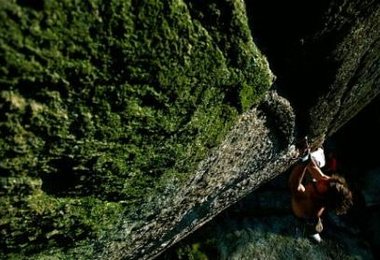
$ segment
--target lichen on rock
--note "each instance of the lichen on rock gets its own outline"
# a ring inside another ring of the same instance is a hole
[[[181,0],[160,1],[156,0],[142,1],[97,0],[33,1],[0,1],[0,105],[1,117],[0,160],[1,181],[0,224],[2,232],[0,243],[4,255],[58,255],[65,250],[67,254],[95,255],[90,243],[110,231],[121,218],[129,218],[136,222],[143,221],[156,212],[158,206],[151,202],[172,194],[175,189],[191,177],[199,162],[206,157],[210,149],[220,143],[239,115],[261,100],[273,79],[267,63],[254,44],[248,28],[243,1],[215,1],[203,9]],[[201,12],[210,9],[230,19],[217,20],[213,13]]]

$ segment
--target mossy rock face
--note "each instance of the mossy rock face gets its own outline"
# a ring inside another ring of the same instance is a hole
[[[1,131],[0,146],[0,208],[1,246],[2,254],[17,257],[17,253],[42,256],[47,249],[57,255],[62,250],[82,246],[87,249],[91,239],[95,240],[114,226],[122,216],[141,221],[155,210],[153,206],[145,208],[141,206],[158,197],[170,194],[191,176],[199,162],[206,157],[210,149],[220,143],[238,115],[257,103],[272,83],[272,75],[265,60],[254,45],[247,23],[243,1],[211,1],[206,5],[198,1],[158,1],[154,0],[138,1],[96,0],[34,1],[8,0],[0,3],[0,127]]]

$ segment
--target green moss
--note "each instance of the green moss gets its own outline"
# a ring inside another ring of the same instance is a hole
[[[210,25],[198,17],[202,9],[179,0],[163,1],[104,1],[100,0],[78,1],[71,0],[57,1],[42,0],[32,2],[11,0],[0,3],[0,129],[3,134],[0,139],[1,200],[1,226],[8,234],[0,237],[0,244],[9,255],[19,251],[29,255],[53,247],[72,247],[90,239],[95,239],[117,222],[123,208],[125,217],[134,215],[137,209],[148,214],[154,208],[143,208],[148,198],[155,197],[162,192],[168,193],[191,176],[200,160],[204,159],[211,148],[219,144],[238,114],[255,104],[269,87],[272,79],[264,59],[252,43],[243,5],[226,1],[210,4],[211,9],[231,17],[223,23],[220,19]],[[204,13],[204,17],[213,21],[214,17]]]

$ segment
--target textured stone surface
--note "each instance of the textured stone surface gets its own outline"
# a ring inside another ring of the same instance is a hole
[[[272,83],[273,76],[264,57],[255,46],[250,33],[243,1],[217,1],[204,5],[180,0],[162,1],[97,1],[28,1],[1,1],[0,10],[0,127],[1,131],[0,144],[0,196],[1,252],[6,254],[67,255],[94,255],[93,243],[113,232],[118,222],[128,222],[135,226],[141,226],[158,214],[163,203],[194,176],[198,163],[207,157],[210,149],[221,143],[239,115],[261,100]]]
[[[334,1],[320,12],[326,15],[299,40],[297,32],[289,35],[290,40],[302,41],[303,45],[289,56],[285,50],[275,53],[288,59],[290,77],[286,82],[279,76],[275,91],[268,91],[274,78],[268,63],[253,41],[251,31],[255,34],[254,18],[246,16],[245,2],[241,0],[207,1],[118,1],[20,1],[1,1],[0,14],[0,109],[1,115],[0,162],[0,217],[2,253],[9,257],[27,256],[38,258],[43,256],[123,259],[152,258],[177,241],[194,231],[217,214],[290,166],[294,155],[294,139],[301,133],[309,134],[313,143],[335,132],[379,93],[379,1]]]
[[[249,193],[259,185],[287,169],[292,161],[290,160],[294,151],[290,145],[293,137],[293,132],[287,133],[285,140],[278,140],[277,130],[287,128],[288,131],[294,129],[294,118],[291,108],[288,103],[274,93],[270,93],[265,100],[265,106],[278,109],[271,113],[272,120],[278,119],[278,116],[286,116],[289,120],[282,126],[268,128],[266,115],[262,112],[255,109],[242,115],[237,123],[219,147],[204,161],[200,165],[198,170],[192,179],[162,206],[158,216],[138,229],[131,232],[120,232],[131,235],[119,238],[120,243],[111,243],[105,255],[101,255],[100,259],[110,257],[133,259],[141,259],[153,257],[167,247],[176,242],[209,220],[218,213]],[[278,145],[280,141],[288,144],[282,148]],[[123,230],[123,225],[116,229]],[[125,241],[132,241],[126,244]]]

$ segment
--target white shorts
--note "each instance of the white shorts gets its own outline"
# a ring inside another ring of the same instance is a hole
[[[322,148],[318,148],[318,149],[310,153],[310,155],[313,160],[319,168],[321,168],[326,165],[324,164],[326,163],[325,158],[324,150]]]

